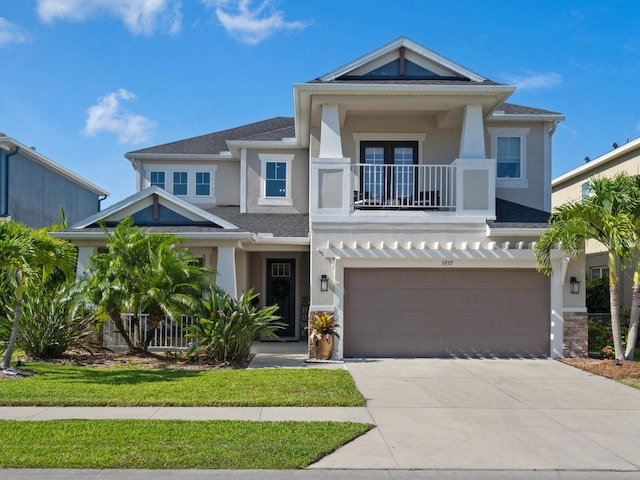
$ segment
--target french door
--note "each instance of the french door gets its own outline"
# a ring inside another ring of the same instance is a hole
[[[418,143],[409,141],[386,142],[382,141],[361,142],[360,162],[362,165],[360,175],[360,191],[364,193],[364,198],[370,202],[384,205],[389,203],[396,204],[405,204],[411,201],[416,192],[415,171],[413,166],[417,164]]]

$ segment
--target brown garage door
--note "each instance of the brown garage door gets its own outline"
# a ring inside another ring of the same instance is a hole
[[[395,356],[428,357],[457,356],[549,356],[550,314],[549,279],[532,269],[383,269],[345,269],[344,357],[384,357]]]

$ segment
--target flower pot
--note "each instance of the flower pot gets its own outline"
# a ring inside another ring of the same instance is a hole
[[[318,339],[316,343],[316,358],[323,360],[330,360],[332,357],[334,340],[333,335],[321,335]]]

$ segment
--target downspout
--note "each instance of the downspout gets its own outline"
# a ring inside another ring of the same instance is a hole
[[[98,211],[102,211],[101,202],[107,198],[109,196],[105,195],[100,198],[98,198],[99,203],[99,207]]]
[[[9,158],[14,155],[17,154],[21,147],[16,146],[15,150],[5,155],[5,161],[4,178],[2,205],[3,207],[0,213],[0,217],[5,217],[9,215],[9,165]]]

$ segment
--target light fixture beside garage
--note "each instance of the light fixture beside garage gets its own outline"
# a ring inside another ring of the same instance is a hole
[[[579,294],[580,290],[580,283],[577,279],[577,278],[572,276],[571,278],[570,276],[570,292],[573,294]]]
[[[328,291],[328,278],[326,274],[322,274],[321,276],[320,283],[320,289],[323,293],[324,292]]]

